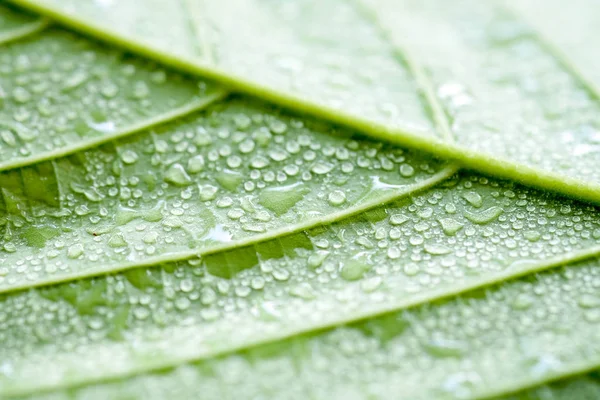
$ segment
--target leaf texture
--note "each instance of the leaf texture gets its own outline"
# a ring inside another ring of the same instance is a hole
[[[52,399],[109,398],[120,396],[127,398],[195,398],[199,392],[210,398],[268,397],[273,398],[361,398],[385,399],[396,393],[411,399],[476,399],[492,397],[595,367],[600,360],[597,346],[600,299],[597,294],[598,275],[597,260],[509,283],[479,292],[323,332],[300,336],[226,356],[134,378],[35,397]]]
[[[159,268],[137,269],[116,275],[4,295],[1,307],[6,313],[4,328],[0,333],[11,372],[0,386],[5,393],[19,393],[115,378],[210,356],[414,305],[591,256],[599,251],[600,227],[597,209],[560,200],[510,184],[462,174],[456,179],[429,191],[330,225],[290,235],[282,235],[247,246],[214,253],[203,258],[163,265]],[[570,267],[574,272],[584,268]]]
[[[4,173],[0,178],[6,213],[2,256],[2,290],[8,290],[161,262],[180,260],[325,224],[411,192],[431,186],[453,174],[455,170],[432,158],[355,137],[347,130],[332,131],[333,127],[308,120],[300,120],[258,103],[241,99],[215,105],[198,114],[100,147],[51,162]],[[60,200],[59,207],[49,201],[32,203],[38,195]],[[36,179],[45,181],[52,191],[48,190],[29,177],[37,175]]]
[[[430,0],[425,2],[373,0],[359,6],[352,1],[319,2],[308,0],[282,3],[265,0],[237,0],[233,3],[187,0],[168,6],[155,0],[152,6],[169,9],[167,14],[158,13],[134,0],[111,2],[39,0],[13,0],[18,4],[40,11],[76,28],[120,43],[134,50],[195,73],[210,77],[292,107],[355,126],[378,138],[425,149],[441,156],[455,158],[469,167],[597,202],[600,191],[596,150],[592,146],[597,128],[598,102],[596,91],[543,44],[539,37],[521,18],[503,10],[502,2],[456,1]],[[435,106],[450,116],[456,144],[439,135],[428,117],[432,105],[423,99],[435,100]],[[165,29],[166,21],[179,21],[174,28]],[[406,19],[407,23],[394,24],[399,19]]]
[[[600,397],[600,384],[597,371],[589,374],[566,379],[555,382],[549,385],[544,385],[509,396],[504,396],[493,399],[495,400],[569,400],[573,399],[590,400],[595,399]]]
[[[538,31],[546,46],[566,65],[579,76],[582,81],[599,93],[600,83],[600,61],[593,50],[586,48],[589,43],[593,49],[596,45],[595,39],[599,30],[600,17],[596,11],[597,3],[592,0],[577,0],[564,7],[564,3],[557,1],[549,1],[528,0],[524,1],[507,1],[508,5],[523,16],[527,23],[534,27]],[[597,144],[597,137],[595,142],[590,144]]]
[[[48,398],[195,398],[199,392],[211,397],[385,398],[400,391],[411,399],[491,397],[596,367],[600,362],[594,346],[600,303],[595,293],[600,234],[600,215],[595,207],[471,173],[427,155],[364,138],[360,133],[240,96],[230,96],[216,85],[187,77],[56,28],[41,31],[47,22],[2,9],[2,44],[5,129],[1,131],[0,218],[1,239],[0,306],[0,397],[49,391]],[[237,56],[246,52],[228,24],[205,30],[223,7],[184,0],[164,13],[171,18],[187,18],[189,25],[172,27],[193,38],[186,42],[159,35],[141,12],[135,24],[147,38],[207,62],[265,63],[261,51],[277,53],[284,47],[306,60],[306,40],[321,51],[314,81],[287,81],[287,75],[265,74],[278,87],[301,88],[318,100],[334,95],[333,105],[352,104],[348,109],[390,126],[406,122],[440,140],[470,143],[469,135],[487,129],[485,118],[501,122],[498,138],[523,128],[524,119],[548,132],[595,126],[592,89],[575,70],[564,67],[512,13],[495,13],[489,4],[443,8],[439,2],[404,2],[417,24],[389,25],[385,11],[374,19],[367,9],[344,2],[327,27],[324,10],[307,1],[286,5],[240,1],[234,9],[255,24],[278,12],[280,43],[251,49],[258,59]],[[551,146],[585,146],[579,142],[547,143],[541,137],[537,138],[555,161],[533,155],[536,163],[557,173],[579,174],[582,181],[594,175],[592,155],[580,154],[577,169]],[[552,118],[542,91],[513,91],[533,78],[575,103]],[[464,57],[464,69],[456,69],[431,56],[447,38]],[[545,393],[595,393],[582,377],[565,386],[538,389],[515,396],[541,396]],[[473,89],[460,100],[445,97],[443,86],[457,75]],[[363,41],[337,36],[324,41],[332,27],[341,28],[356,22]],[[438,21],[431,43],[401,32],[422,29],[424,21]],[[510,69],[509,57],[522,51],[531,56],[530,70]],[[364,62],[377,74],[368,78],[352,63],[367,47],[374,54]],[[499,83],[485,75],[488,57],[511,77]],[[322,91],[334,65],[351,74]],[[489,150],[509,152],[517,159],[525,154],[490,139]],[[517,281],[498,282],[569,263],[568,267]],[[503,111],[493,99],[510,108],[511,118],[484,115],[487,110]],[[377,91],[372,85],[383,76],[398,83]],[[487,285],[495,286],[445,301],[440,299]],[[348,43],[341,53],[329,54],[333,43]],[[253,35],[252,24],[240,37]]]
[[[152,63],[108,48],[61,30],[51,28],[28,36],[0,48],[2,64],[2,89],[6,94],[0,116],[0,169],[9,169],[59,157],[115,139],[192,112],[224,95],[209,84],[168,71]]]
[[[48,25],[48,21],[44,18],[37,16],[31,15],[22,11],[17,11],[7,7],[0,5],[0,44],[8,43],[12,41],[17,40],[43,29]]]

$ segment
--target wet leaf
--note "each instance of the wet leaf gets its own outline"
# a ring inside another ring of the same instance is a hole
[[[596,325],[600,320],[596,255],[600,252],[600,214],[597,207],[473,172],[458,172],[454,165],[399,145],[403,142],[457,157],[482,170],[593,200],[597,159],[587,153],[575,154],[596,124],[594,88],[584,73],[549,51],[539,32],[529,28],[526,8],[462,0],[451,3],[402,1],[403,14],[397,2],[336,3],[245,1],[230,5],[184,1],[165,8],[161,16],[176,22],[166,31],[156,29],[156,2],[128,2],[21,2],[29,4],[55,4],[54,17],[108,34],[84,16],[91,12],[111,18],[111,37],[164,61],[247,89],[263,84],[265,98],[280,101],[287,109],[229,91],[56,27],[47,28],[47,20],[0,7],[1,106],[0,111],[0,310],[0,397],[71,398],[196,398],[199,392],[210,398],[389,398],[395,392],[412,399],[475,399],[513,392],[599,366]],[[593,376],[517,394],[523,398],[594,393]],[[238,40],[256,37],[260,27],[263,39],[247,48]],[[566,142],[548,140],[565,132],[570,135]],[[516,56],[528,57],[526,65],[513,62]],[[574,51],[574,64],[588,68]],[[557,106],[548,91],[566,101]],[[307,110],[334,121],[304,115]],[[265,25],[277,34],[264,36]],[[348,121],[355,129],[334,124]]]
[[[337,0],[324,2],[316,0],[289,1],[257,0],[206,1],[130,0],[12,0],[16,3],[58,19],[63,23],[107,41],[116,41],[132,50],[187,71],[214,78],[243,91],[355,127],[376,138],[423,149],[441,156],[454,158],[480,171],[599,202],[600,190],[598,132],[600,109],[598,63],[585,47],[568,52],[566,60],[554,51],[552,46],[569,47],[569,43],[589,43],[598,27],[594,0],[581,0],[569,5],[569,24],[548,22],[549,30],[531,22],[530,11],[549,8],[535,0],[519,2],[513,8],[504,1],[452,0]],[[455,141],[450,140],[433,121],[433,114],[447,114]],[[550,17],[534,16],[533,20],[562,21],[562,3],[555,1]],[[579,16],[586,21],[587,30],[579,26]],[[558,34],[554,27],[559,25],[568,35]]]

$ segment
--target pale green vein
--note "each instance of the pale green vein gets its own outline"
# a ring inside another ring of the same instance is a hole
[[[415,79],[423,93],[427,105],[431,110],[432,117],[439,132],[443,138],[450,142],[454,142],[454,136],[449,123],[446,113],[435,92],[432,81],[429,78],[424,68],[414,56],[407,48],[401,48],[390,38],[388,33],[380,24],[374,11],[367,6],[362,0],[352,0],[355,5],[374,26],[376,26],[381,35],[393,50],[395,56],[400,63],[405,63]]]
[[[201,56],[208,64],[214,64],[214,55],[211,46],[208,34],[208,28],[206,23],[201,16],[203,0],[179,0],[181,2],[189,13],[190,27],[197,41]]]
[[[511,395],[491,398],[493,400],[585,400],[594,400],[600,397],[600,380],[599,375],[600,371],[597,370],[583,375],[578,375],[552,382],[520,392]]]
[[[436,95],[431,81],[423,68],[417,61],[414,56],[409,53],[407,49],[398,49],[401,55],[406,62],[423,91],[428,103],[432,110],[433,115],[437,125],[442,134],[445,139],[453,141],[453,135],[445,112]]]
[[[200,98],[193,100],[182,106],[161,114],[153,115],[152,117],[103,135],[83,140],[64,146],[60,148],[30,156],[26,158],[0,161],[0,171],[14,169],[27,166],[34,164],[67,156],[82,151],[146,130],[177,119],[203,109],[216,102],[225,98],[229,94],[225,91],[221,90],[216,90],[211,93],[207,93]]]
[[[424,150],[442,157],[456,160],[466,167],[492,175],[515,180],[523,183],[600,204],[600,183],[587,181],[515,162],[502,157],[491,157],[467,148],[400,128],[391,128],[381,123],[307,100],[303,97],[264,86],[210,66],[193,58],[171,54],[157,49],[150,43],[139,40],[133,40],[126,35],[111,31],[108,26],[99,21],[80,19],[75,13],[71,14],[58,10],[40,0],[12,0],[12,2],[48,16],[75,29],[98,37],[181,70],[215,79],[239,90],[278,103],[295,110],[312,114],[334,122],[354,127],[375,138],[390,142]]]
[[[10,31],[6,31],[0,32],[0,45],[8,43],[19,40],[33,34],[40,32],[46,28],[49,24],[49,20],[46,18],[39,18],[38,20],[27,24],[25,24],[18,28],[11,29]]]
[[[565,51],[566,49],[562,48],[548,35],[532,15],[527,15],[521,8],[523,5],[516,3],[512,0],[504,0],[504,4],[508,11],[515,15],[518,18],[525,21],[531,28],[531,32],[542,45],[546,48],[549,53],[553,54],[558,61],[562,64],[564,68],[581,82],[582,86],[586,88],[589,94],[596,99],[600,101],[600,82],[597,82],[593,77],[589,76],[587,70],[582,69],[579,65],[568,57]],[[579,38],[583,41],[590,38]],[[574,21],[567,20],[568,23],[574,23]],[[546,5],[539,4],[541,8]]]

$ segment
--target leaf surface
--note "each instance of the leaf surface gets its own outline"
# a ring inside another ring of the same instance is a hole
[[[223,96],[223,92],[210,84],[170,72],[150,62],[124,54],[62,30],[50,28],[38,33],[32,30],[18,40],[0,47],[0,56],[2,60],[2,87],[5,97],[0,115],[0,170],[6,170],[74,153],[190,113]],[[0,9],[0,14],[8,18],[12,11]],[[31,25],[24,24],[20,30]]]
[[[561,380],[547,385],[543,385],[512,395],[494,398],[494,400],[567,400],[575,399],[590,400],[600,398],[600,384],[597,370],[592,373],[578,376]]]
[[[600,298],[596,287],[599,281],[597,259],[563,269],[508,283],[446,301],[435,303],[326,331],[295,337],[230,355],[138,377],[61,392],[43,398],[113,398],[118,394],[127,398],[194,398],[199,392],[210,398],[268,397],[273,398],[362,398],[385,399],[398,392],[411,399],[480,399],[515,391],[596,367],[600,361],[597,326],[600,320]]]
[[[456,168],[430,156],[365,139],[359,133],[235,95],[223,100],[227,92],[55,28],[36,34],[46,24],[8,11],[6,19],[29,29],[12,35],[0,49],[10,95],[5,121],[11,122],[2,133],[5,169],[0,176],[1,286],[3,293],[0,320],[3,362],[0,366],[0,393],[10,395],[87,385],[55,396],[100,397],[194,397],[200,391],[224,398],[249,396],[321,398],[367,395],[377,399],[402,390],[412,398],[489,396],[519,389],[597,366],[599,356],[585,346],[597,340],[593,324],[598,321],[594,260],[521,281],[335,329],[329,327],[413,306],[522,275],[586,259],[599,253],[600,225],[597,208],[470,173],[455,174]],[[377,105],[400,93],[410,119],[444,140],[464,141],[485,109],[498,109],[478,95],[483,109],[453,110],[436,88],[445,79],[446,67],[426,54],[442,50],[418,42],[413,52],[423,65],[391,48],[390,66],[405,66],[404,76],[394,69],[390,79],[409,83],[378,91]],[[487,6],[446,11],[436,33],[447,38],[465,20],[475,38],[458,38],[453,47],[470,56],[466,75],[488,90],[476,44],[483,25],[496,27],[495,14]],[[195,5],[188,1],[168,10],[167,15],[190,17],[194,38],[187,43],[202,60],[225,58],[208,43]],[[364,9],[343,6],[336,22],[364,21],[366,43],[376,53],[389,44],[371,19]],[[299,9],[247,8],[242,1],[238,10],[259,21],[263,11],[283,13],[280,39],[285,37]],[[411,14],[425,20],[439,19],[430,2],[415,4]],[[359,107],[376,119],[401,116],[360,103]],[[517,104],[542,103],[536,98],[505,97],[501,89],[492,95]],[[517,36],[517,47],[536,48],[537,35]],[[323,10],[313,6],[302,9],[304,18],[317,22]],[[198,359],[208,359],[161,375],[146,374]],[[501,14],[500,27],[523,27],[509,14]],[[566,74],[565,96],[575,93],[574,73]],[[104,273],[111,275],[39,288],[31,288]],[[568,111],[579,124],[594,110],[586,108],[579,114]],[[392,44],[399,46],[396,28],[387,30]],[[385,70],[389,65],[376,56],[373,66]],[[241,353],[216,359],[210,357],[247,348]],[[319,84],[305,87],[321,96]],[[535,120],[550,131],[552,121]],[[567,116],[559,116],[556,127],[563,127]],[[373,91],[371,87],[357,85],[353,90]],[[356,44],[346,39],[350,56]],[[577,173],[594,174],[584,165]],[[112,378],[115,383],[94,385]]]
[[[39,16],[31,15],[22,11],[19,11],[0,5],[0,44],[8,43],[22,38],[43,29],[47,26],[48,22],[46,19]]]
[[[1,287],[4,291],[157,263],[180,260],[330,223],[400,196],[429,187],[452,175],[456,169],[430,157],[359,138],[349,131],[306,119],[299,119],[250,100],[232,99],[180,120],[64,158],[4,173],[0,177],[6,216],[4,225]]]
[[[28,393],[38,390],[106,380],[166,367],[332,326],[427,302],[518,276],[587,258],[597,253],[600,228],[597,209],[553,197],[510,184],[464,174],[434,189],[329,225],[257,242],[252,245],[213,253],[202,258],[145,269],[140,268],[116,275],[4,295],[0,308],[6,312],[6,324],[0,334],[11,373],[1,381],[0,388],[5,393]],[[584,270],[574,265],[569,271]],[[428,370],[420,365],[418,371]]]
[[[579,76],[582,81],[599,93],[600,83],[600,60],[597,56],[597,52],[593,50],[597,45],[595,40],[600,30],[600,18],[597,12],[589,12],[589,10],[596,11],[597,3],[592,0],[577,0],[569,3],[569,7],[565,7],[563,2],[553,1],[526,0],[524,1],[507,1],[508,5],[516,12],[520,13],[528,24],[534,27],[539,33],[546,47],[551,51],[566,65]]]
[[[155,0],[150,8],[134,0],[118,1],[13,0],[18,4],[40,11],[76,28],[195,73],[210,77],[293,108],[352,125],[377,138],[421,148],[445,157],[455,158],[469,167],[597,202],[600,198],[597,151],[593,146],[599,116],[597,92],[569,66],[580,62],[565,63],[546,47],[535,32],[518,16],[505,12],[499,2],[429,0],[425,2],[372,0],[360,5],[348,1],[320,2],[313,0],[280,3],[267,0],[237,0],[228,2],[185,0],[167,5]],[[456,145],[438,133],[429,115],[433,107],[450,115]],[[167,13],[155,13],[155,9],[169,9]],[[394,21],[406,19],[401,25]]]

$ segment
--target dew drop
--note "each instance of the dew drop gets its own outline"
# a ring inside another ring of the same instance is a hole
[[[333,206],[339,206],[346,202],[346,196],[343,192],[339,190],[335,190],[328,195],[328,202]]]
[[[479,224],[486,224],[491,222],[497,218],[503,212],[502,208],[495,206],[491,207],[477,213],[473,213],[465,210],[465,218],[474,223]]]
[[[463,193],[462,196],[468,203],[477,208],[480,208],[483,204],[483,200],[480,194],[477,193],[472,191],[468,191],[470,192]]]
[[[437,244],[430,244],[428,243],[424,245],[424,248],[426,252],[432,255],[443,255],[451,253],[452,251],[451,249],[445,246]]]
[[[168,182],[178,186],[182,186],[189,185],[192,181],[190,177],[182,165],[177,163],[171,165],[165,173],[164,180]]]
[[[455,235],[459,230],[463,228],[463,224],[460,223],[454,219],[450,218],[440,218],[439,221],[442,227],[442,229],[446,235],[451,236]]]
[[[307,190],[304,186],[304,184],[299,182],[291,185],[264,189],[259,196],[259,203],[268,209],[274,212],[278,215],[281,215],[285,213],[301,200],[303,199],[307,192]]]
[[[74,244],[68,248],[67,253],[68,258],[73,259],[75,259],[81,256],[84,252],[84,248],[83,248],[82,244]]]
[[[138,159],[139,158],[137,154],[137,153],[132,150],[128,149],[129,150],[126,150],[120,154],[121,160],[126,164],[131,164],[135,163]]]
[[[404,177],[408,178],[413,176],[415,172],[414,168],[411,165],[407,164],[402,164],[399,169],[400,174]]]
[[[357,280],[362,278],[365,273],[371,268],[364,260],[355,259],[351,259],[341,263],[340,271],[340,275],[344,280],[351,281]]]

